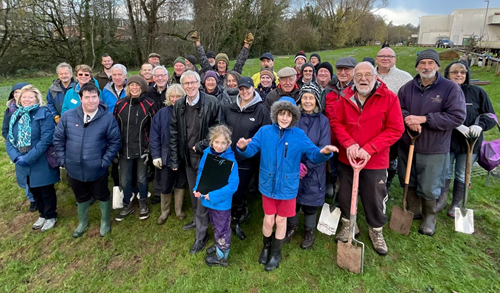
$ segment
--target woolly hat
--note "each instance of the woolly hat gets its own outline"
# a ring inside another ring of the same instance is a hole
[[[417,57],[415,65],[415,67],[417,67],[419,62],[424,59],[431,59],[435,61],[440,68],[440,62],[439,55],[435,50],[431,49],[427,49],[425,50],[420,52]]]
[[[204,83],[206,81],[208,77],[212,77],[215,78],[215,79],[218,84],[219,79],[215,71],[211,70],[210,70],[206,72],[205,71],[204,77],[204,81],[203,79]]]
[[[316,57],[318,60],[320,64],[321,62],[321,58],[319,54],[318,53],[314,53],[310,55],[309,60],[310,61],[312,57]]]
[[[193,55],[188,55],[184,58],[186,59],[194,65],[197,64],[197,60],[195,56]]]
[[[302,110],[300,103],[301,103],[301,99],[304,93],[309,93],[313,94],[316,100],[316,107],[314,110],[315,114],[321,111],[321,105],[320,98],[322,90],[320,89],[316,83],[317,82],[306,82],[302,87],[300,91],[298,101],[297,99],[298,108]]]
[[[147,92],[148,88],[148,85],[146,81],[142,77],[138,75],[135,75],[128,78],[127,83],[127,87],[132,83],[136,83],[140,85],[141,86],[141,90],[143,94]]]
[[[220,61],[224,61],[228,67],[229,65],[229,60],[227,54],[223,53],[219,53],[219,55],[218,53],[215,59],[217,60],[215,60],[216,64]]]
[[[209,58],[214,58],[214,60],[216,56],[214,52],[213,51],[209,51],[206,53],[206,57]]]
[[[305,62],[307,62],[307,58],[305,53],[303,52],[305,51],[299,51],[295,56],[294,61],[295,63],[298,58],[303,58]]]
[[[185,58],[181,56],[180,56],[176,58],[174,62],[174,65],[178,63],[180,63],[184,65],[186,65],[185,60]]]
[[[270,114],[272,122],[278,124],[277,119],[278,113],[282,110],[287,110],[291,112],[292,116],[292,120],[288,128],[293,128],[300,118],[301,113],[299,109],[296,105],[296,103],[294,99],[290,97],[286,96],[283,96],[277,101],[272,104]]]
[[[327,61],[320,63],[317,69],[317,71],[318,73],[320,69],[323,68],[327,69],[330,73],[331,77],[333,76],[333,68],[331,64]]]
[[[305,68],[310,67],[312,68],[314,76],[316,73],[314,65],[310,64],[312,63],[306,62],[306,63],[302,65],[301,70],[301,74],[303,74]]]
[[[261,77],[263,75],[267,75],[273,80],[271,81],[275,81],[275,76],[272,70],[268,68],[262,68],[260,72]]]
[[[371,57],[364,57],[362,61],[364,62],[368,62],[371,63],[375,68],[375,60]]]

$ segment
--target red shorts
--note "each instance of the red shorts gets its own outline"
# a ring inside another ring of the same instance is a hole
[[[295,216],[296,212],[296,198],[291,199],[289,200],[285,200],[273,199],[266,196],[262,195],[262,201],[264,213],[267,215],[272,215],[276,214],[281,217],[291,217]]]

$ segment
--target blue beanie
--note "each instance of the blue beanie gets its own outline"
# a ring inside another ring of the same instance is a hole
[[[294,99],[288,96],[284,96],[280,98],[279,101],[286,101],[292,103],[295,107],[296,105],[296,103]]]

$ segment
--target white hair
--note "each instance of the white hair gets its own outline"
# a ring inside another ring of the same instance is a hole
[[[127,76],[127,69],[124,65],[120,64],[116,64],[111,67],[111,73],[114,70],[120,70],[122,71],[124,76]]]

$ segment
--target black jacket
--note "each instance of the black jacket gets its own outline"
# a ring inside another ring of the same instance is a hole
[[[145,95],[140,96],[142,97],[136,98],[125,97],[117,101],[113,113],[118,123],[121,134],[121,140],[122,146],[119,152],[120,155],[128,159],[135,159],[140,157],[145,153],[149,153],[149,137],[152,118],[156,112],[156,106],[154,101]]]
[[[283,92],[283,91],[280,84],[276,89],[271,91],[267,96],[264,102],[269,111],[270,110],[273,103],[277,101],[282,97],[287,96],[292,98],[296,101],[299,99],[300,91],[299,87],[296,84],[295,86],[290,93],[287,94]]]
[[[176,101],[173,109],[170,124],[170,148],[171,160],[168,167],[173,168],[178,168],[182,161],[189,165],[191,161],[186,158],[189,153],[187,142],[187,128],[185,119],[186,99],[188,97],[184,97]],[[209,145],[207,135],[210,127],[215,125],[220,124],[220,107],[217,100],[214,96],[208,95],[200,91],[199,93],[200,99],[197,104],[197,108],[201,132],[200,137],[205,139],[203,139],[195,145],[196,152],[201,156],[205,147]]]
[[[160,93],[158,90],[156,84],[152,85],[154,86],[150,86],[147,92],[147,96],[150,98],[155,101],[157,111],[166,106],[165,104],[167,87],[162,91]]]

